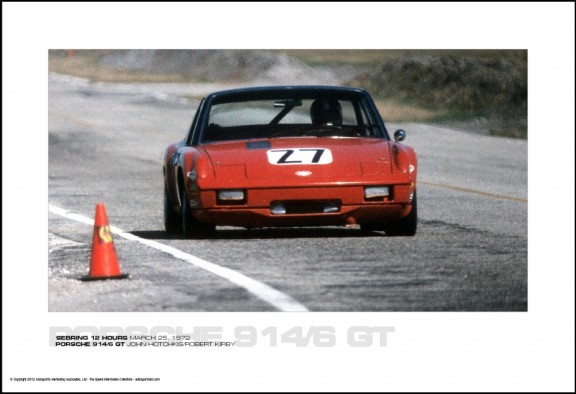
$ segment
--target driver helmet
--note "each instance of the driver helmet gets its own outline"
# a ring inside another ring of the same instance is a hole
[[[336,99],[326,98],[318,98],[312,104],[310,110],[310,114],[313,126],[341,126],[343,121],[341,104]]]

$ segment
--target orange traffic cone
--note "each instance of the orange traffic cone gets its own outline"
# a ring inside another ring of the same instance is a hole
[[[84,281],[110,279],[120,279],[127,278],[128,274],[122,274],[119,265],[107,217],[105,206],[103,203],[98,203],[96,207],[96,211],[94,227],[92,251],[89,275],[81,278]]]

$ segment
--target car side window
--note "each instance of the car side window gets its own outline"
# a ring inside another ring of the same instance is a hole
[[[344,125],[356,126],[359,124],[356,115],[353,104],[351,101],[345,100],[341,100],[340,103],[342,108],[343,124]]]
[[[185,141],[186,145],[190,146],[193,143],[195,134],[197,133],[198,125],[198,119],[204,105],[204,100],[203,98],[198,107],[191,126]]]
[[[361,109],[362,116],[364,119],[364,123],[367,130],[368,135],[373,136],[378,136],[381,132],[378,119],[374,118],[378,115],[372,113],[368,108],[370,107],[366,101],[367,100],[363,100],[360,107]]]

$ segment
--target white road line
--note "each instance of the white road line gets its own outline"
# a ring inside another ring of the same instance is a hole
[[[236,271],[207,261],[164,244],[139,237],[113,226],[110,226],[111,231],[121,237],[131,241],[135,241],[171,255],[177,258],[214,274],[244,288],[257,297],[281,311],[289,312],[304,312],[309,310],[305,306],[288,295],[281,292],[263,283],[248,277]],[[60,216],[86,224],[90,225],[94,225],[94,220],[49,204],[49,211]]]

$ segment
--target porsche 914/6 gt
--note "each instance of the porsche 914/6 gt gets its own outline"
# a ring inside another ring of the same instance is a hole
[[[414,149],[400,142],[407,136],[403,130],[396,130],[392,140],[370,95],[364,89],[324,86],[276,86],[245,88],[215,92],[204,97],[199,105],[190,128],[183,139],[166,147],[163,161],[164,183],[164,223],[167,232],[192,237],[203,237],[214,233],[216,226],[262,227],[359,225],[363,231],[384,231],[386,235],[414,236],[417,226],[417,199],[416,194],[417,158]]]

